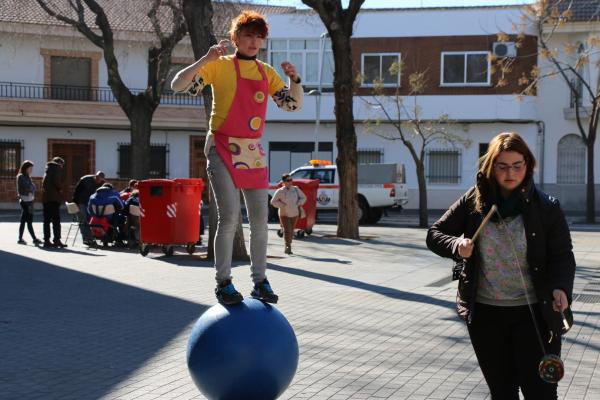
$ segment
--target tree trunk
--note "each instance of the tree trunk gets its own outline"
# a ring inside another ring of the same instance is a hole
[[[586,223],[594,224],[596,222],[595,207],[595,189],[594,166],[594,140],[588,140],[587,147],[587,173],[586,196]]]
[[[420,160],[417,164],[416,170],[418,182],[419,194],[419,228],[428,228],[428,216],[427,193],[427,188],[425,174],[425,170],[424,163]]]
[[[353,85],[352,58],[350,42],[350,37],[339,31],[332,36],[332,44],[335,61],[334,87],[335,95],[336,137],[338,152],[336,161],[340,182],[337,236],[346,238],[359,239],[359,233],[357,209],[357,139],[354,125],[353,106]]]
[[[214,252],[214,239],[216,234],[216,230],[218,218],[216,205],[213,208],[214,200],[214,194],[209,182],[206,190],[210,190],[209,197],[211,206],[209,208],[209,238],[207,254],[207,260],[214,260],[215,253]],[[239,210],[239,222],[236,229],[233,246],[232,255],[232,259],[238,261],[248,261],[250,258],[246,249],[243,231],[241,209]]]
[[[207,255],[207,260],[214,260],[214,241],[215,237],[218,218],[216,206],[213,206],[214,202],[214,194],[210,182],[206,182],[206,188],[209,192],[209,228]]]
[[[150,165],[150,150],[151,124],[154,110],[147,104],[143,105],[136,102],[129,115],[131,126],[131,163],[130,178],[141,179],[146,179],[149,177]]]

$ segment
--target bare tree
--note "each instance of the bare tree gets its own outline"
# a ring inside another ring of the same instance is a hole
[[[453,132],[453,123],[446,114],[441,115],[435,119],[423,119],[423,111],[419,103],[419,97],[424,91],[427,86],[427,71],[412,72],[408,77],[409,88],[406,96],[401,95],[399,86],[395,88],[393,94],[386,93],[382,81],[374,81],[373,97],[361,97],[364,103],[368,106],[373,117],[366,120],[365,125],[367,130],[387,140],[400,141],[408,150],[415,164],[419,193],[419,227],[428,228],[427,182],[425,174],[425,159],[427,147],[434,143],[457,145],[468,147],[471,141]],[[389,70],[392,75],[400,75],[401,64],[394,63]],[[384,122],[392,127],[392,133],[382,128],[380,122]]]
[[[353,85],[354,81],[352,67],[353,63],[350,39],[352,35],[354,22],[364,0],[350,0],[347,8],[343,8],[341,0],[301,0],[304,4],[312,8],[319,16],[323,22],[331,39],[335,67],[334,72],[335,111],[336,119],[336,138],[338,153],[336,161],[340,182],[339,206],[337,234],[340,237],[357,239],[359,236],[357,192],[357,139],[354,125],[353,104]]]
[[[565,84],[571,95],[571,108],[573,108],[578,132],[586,148],[587,158],[586,206],[586,223],[595,223],[595,222],[594,147],[596,142],[600,112],[600,85],[595,75],[582,73],[585,68],[598,68],[599,64],[590,65],[590,59],[600,51],[600,36],[588,36],[587,43],[565,42],[559,45],[555,44],[557,34],[573,20],[573,7],[581,1],[569,0],[539,0],[534,4],[525,6],[525,12],[522,18],[523,31],[528,27],[534,27],[538,41],[538,57],[542,62],[528,73],[522,75],[518,82],[523,88],[520,94],[527,95],[535,94],[539,85],[542,80],[558,78]],[[505,75],[510,74],[513,65],[518,58],[510,59],[503,58],[495,60],[496,67],[502,75],[499,84],[506,83]],[[524,40],[525,34],[520,34],[517,39],[517,47]],[[505,41],[507,35],[500,32],[498,40]]]
[[[102,49],[104,59],[107,65],[108,83],[118,103],[130,121],[131,143],[132,176],[139,178],[148,178],[150,167],[150,148],[151,126],[153,114],[160,102],[171,63],[171,55],[175,46],[185,35],[186,29],[179,0],[147,0],[147,16],[156,36],[156,42],[148,48],[148,63],[147,86],[145,90],[139,93],[133,93],[124,83],[119,70],[119,63],[115,54],[114,32],[104,7],[94,0],[36,0],[42,9],[51,16],[73,27],[95,45]],[[171,23],[166,28],[163,17],[167,12],[171,12]]]
[[[220,13],[215,17],[212,0],[183,0],[183,12],[191,42],[195,60],[199,59],[206,54],[209,48],[218,42],[214,33],[213,22],[216,18],[222,19],[221,23],[227,22],[239,12],[239,5],[223,2],[218,3]],[[207,182],[207,188],[210,192],[209,224],[208,259],[214,259],[214,240],[218,218],[216,208],[214,204],[214,194],[211,186]],[[243,233],[241,210],[240,209],[239,219],[239,223],[236,229],[232,257],[237,260],[249,260]],[[206,86],[202,93],[205,107],[206,121],[210,119],[212,108],[212,91],[210,86]]]

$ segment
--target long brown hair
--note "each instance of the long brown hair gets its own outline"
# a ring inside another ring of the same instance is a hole
[[[494,165],[495,161],[502,151],[512,151],[520,153],[524,158],[526,166],[526,174],[523,181],[524,184],[532,179],[533,174],[536,163],[535,157],[522,137],[515,132],[503,132],[494,137],[490,142],[486,153],[480,158],[479,162],[478,181],[476,193],[475,208],[478,212],[482,212],[485,207],[485,202],[497,198],[498,188],[498,184],[493,173]]]
[[[33,162],[29,160],[25,160],[21,165],[19,169],[19,173],[24,175],[28,174],[26,172],[28,168],[34,166]]]

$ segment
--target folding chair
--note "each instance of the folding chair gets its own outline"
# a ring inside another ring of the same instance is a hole
[[[73,238],[72,245],[73,247],[75,244],[75,242],[80,229],[80,223],[78,214],[79,208],[76,203],[66,202],[66,204],[68,214],[72,215],[72,220],[69,227],[65,241],[68,243],[70,233],[73,228],[75,228],[75,234]]]
[[[140,221],[141,211],[139,206],[135,205],[129,205],[128,228],[128,232],[129,240],[133,239],[135,242],[139,242],[139,237]]]

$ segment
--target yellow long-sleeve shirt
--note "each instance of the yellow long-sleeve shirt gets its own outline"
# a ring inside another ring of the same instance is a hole
[[[191,94],[195,96],[207,85],[212,85],[213,95],[213,105],[209,127],[212,132],[216,131],[222,124],[227,116],[236,92],[237,86],[235,67],[233,60],[233,55],[219,57],[219,59],[208,63],[201,67],[186,90]],[[276,71],[270,65],[258,60],[264,70],[268,80],[269,95],[273,96],[285,89],[286,85]],[[238,59],[240,68],[240,73],[242,78],[261,81],[262,77],[254,60],[246,60]]]

